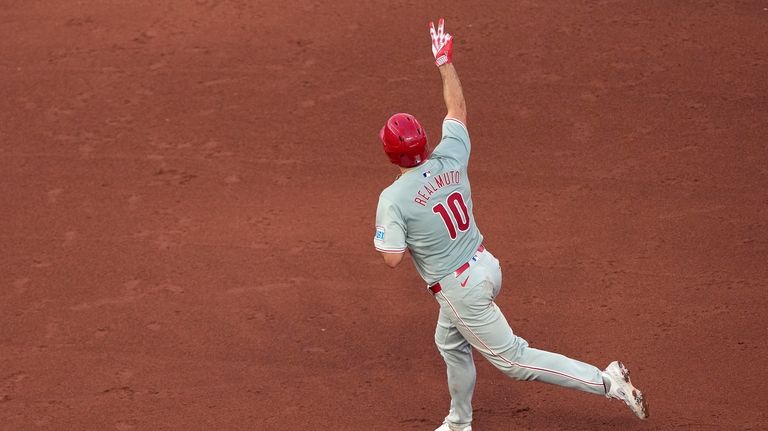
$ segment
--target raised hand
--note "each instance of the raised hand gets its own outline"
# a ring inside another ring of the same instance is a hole
[[[444,19],[440,18],[438,22],[438,26],[436,30],[433,22],[429,22],[430,34],[432,41],[432,51],[435,58],[435,62],[438,67],[452,62],[452,51],[453,37],[448,33],[444,32]]]

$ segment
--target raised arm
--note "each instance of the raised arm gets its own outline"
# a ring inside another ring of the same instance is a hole
[[[432,51],[435,58],[435,62],[441,74],[443,85],[443,94],[447,110],[446,118],[452,118],[460,121],[465,125],[467,124],[466,115],[466,106],[460,81],[457,73],[452,63],[452,53],[453,37],[444,31],[444,19],[440,18],[437,29],[435,29],[433,21],[429,24],[432,43]]]
[[[443,88],[443,93],[447,111],[447,118],[452,118],[460,121],[466,126],[467,122],[466,117],[466,106],[459,77],[453,65],[449,63],[438,68],[442,76]]]

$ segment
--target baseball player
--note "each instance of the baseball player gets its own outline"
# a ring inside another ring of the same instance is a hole
[[[407,249],[418,271],[439,304],[439,314],[435,335],[435,343],[447,366],[447,378],[451,401],[448,413],[438,431],[460,430],[471,431],[472,413],[471,403],[476,376],[471,348],[478,351],[497,368],[513,379],[544,382],[624,401],[639,418],[646,419],[649,413],[644,396],[630,381],[628,369],[620,362],[614,360],[605,370],[558,354],[531,348],[525,340],[514,333],[494,300],[500,292],[502,277],[499,262],[483,244],[483,236],[475,223],[471,188],[467,173],[471,144],[467,127],[466,108],[460,81],[452,62],[453,37],[444,31],[444,20],[440,18],[437,29],[429,23],[433,55],[441,76],[447,113],[442,126],[442,139],[431,154],[425,131],[413,115],[399,113],[390,117],[379,133],[384,151],[392,163],[400,167],[401,175],[381,193],[377,209],[374,244],[388,266],[394,268],[400,264]]]

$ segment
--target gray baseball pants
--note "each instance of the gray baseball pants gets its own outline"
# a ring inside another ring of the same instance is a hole
[[[501,289],[502,276],[499,262],[487,249],[475,255],[469,268],[457,277],[451,274],[439,281],[440,291],[434,294],[440,309],[435,335],[435,342],[447,366],[447,377],[451,400],[449,413],[445,419],[452,429],[462,429],[472,422],[472,408],[471,401],[476,379],[476,373],[471,348],[473,347],[496,367],[511,378],[518,380],[538,381],[575,389],[594,394],[606,395],[601,370],[591,365],[557,354],[528,347],[528,343],[522,338],[514,334],[506,319],[494,301]]]

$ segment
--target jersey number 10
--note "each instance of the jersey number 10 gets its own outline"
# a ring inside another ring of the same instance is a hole
[[[443,203],[436,204],[432,209],[433,212],[440,215],[448,231],[451,240],[457,239],[457,231],[464,232],[469,229],[470,223],[469,213],[461,193],[457,191],[450,194],[446,200],[446,203],[452,214],[453,219]]]

